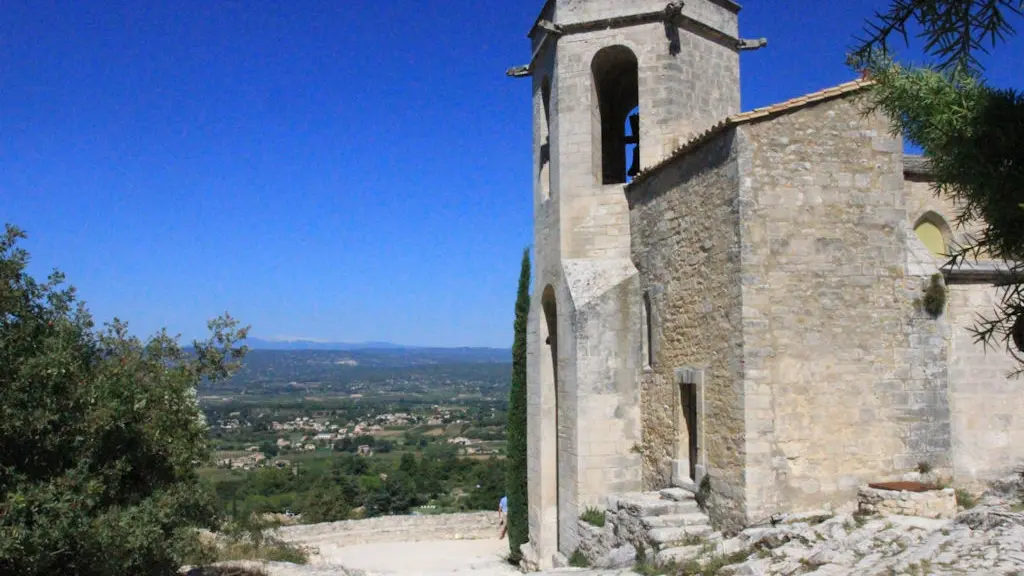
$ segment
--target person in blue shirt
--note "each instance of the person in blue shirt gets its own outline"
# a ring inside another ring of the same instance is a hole
[[[507,529],[507,496],[503,496],[500,500],[499,505],[499,516],[500,530],[499,539],[504,539]]]

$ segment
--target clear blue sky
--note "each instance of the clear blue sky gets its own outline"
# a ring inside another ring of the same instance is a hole
[[[348,341],[385,340],[408,344],[509,346],[520,253],[532,240],[530,82],[505,78],[504,69],[528,61],[526,33],[541,6],[542,0],[162,0],[5,0],[0,7],[0,220],[26,228],[37,276],[57,267],[66,272],[100,322],[118,315],[143,335],[163,326],[190,339],[204,334],[206,320],[226,310],[252,325],[254,335]],[[746,110],[852,79],[843,56],[864,21],[884,0],[749,2],[740,15],[744,37],[769,37],[769,48],[742,56],[743,105]],[[988,61],[995,84],[1015,85],[1024,47],[1018,38]]]

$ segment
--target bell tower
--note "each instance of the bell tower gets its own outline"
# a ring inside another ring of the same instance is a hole
[[[533,80],[535,279],[528,331],[528,451],[530,543],[523,550],[526,561],[543,569],[577,548],[578,517],[589,506],[603,506],[607,495],[642,490],[641,428],[639,373],[642,369],[641,300],[636,270],[630,258],[630,224],[624,185],[641,170],[659,161],[688,139],[739,110],[739,51],[748,46],[738,38],[738,5],[728,0],[547,0],[529,35],[532,49],[529,64],[508,70],[508,75]]]

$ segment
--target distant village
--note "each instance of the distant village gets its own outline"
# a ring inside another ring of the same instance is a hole
[[[344,424],[332,422],[328,415],[297,416],[289,420],[269,422],[269,430],[265,441],[255,442],[239,451],[217,451],[214,464],[220,468],[244,470],[273,466],[279,468],[292,467],[295,454],[323,451],[352,451],[360,457],[372,457],[375,453],[375,445],[392,447],[391,438],[400,438],[403,432],[415,428],[426,431],[424,435],[458,448],[460,454],[468,456],[484,456],[497,454],[498,450],[487,446],[484,440],[462,436],[446,437],[444,433],[455,425],[466,425],[464,410],[435,406],[432,414],[416,415],[405,412],[386,413]],[[233,412],[226,418],[218,421],[212,425],[227,433],[250,429],[252,424],[242,419],[240,412]],[[266,441],[272,444],[273,450],[266,450]],[[352,446],[353,441],[367,441]],[[379,444],[376,439],[384,439]]]

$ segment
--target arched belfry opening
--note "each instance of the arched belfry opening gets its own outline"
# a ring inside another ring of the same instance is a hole
[[[541,96],[542,116],[540,120],[540,140],[539,161],[538,180],[543,200],[550,199],[551,189],[550,162],[551,158],[550,145],[550,108],[551,88],[550,79],[546,77],[541,82]]]
[[[592,60],[592,68],[595,104],[592,111],[594,161],[597,169],[596,174],[601,184],[624,184],[639,172],[639,131],[640,125],[638,75],[638,61],[633,51],[624,46],[618,45],[601,49]]]

